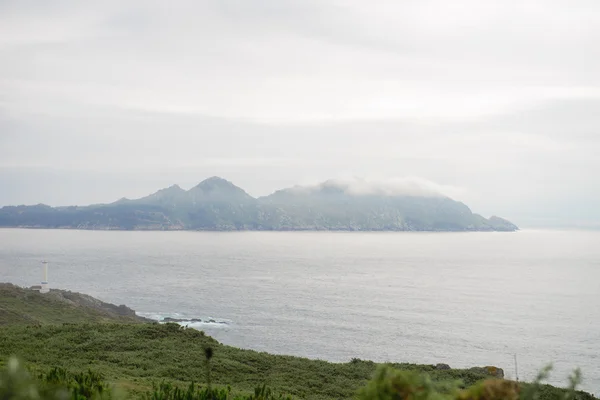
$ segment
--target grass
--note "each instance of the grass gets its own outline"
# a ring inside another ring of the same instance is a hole
[[[142,322],[139,318],[130,316],[120,315],[108,308],[101,308],[102,304],[116,309],[117,307],[103,303],[91,297],[69,292],[54,290],[46,294],[26,289],[10,284],[0,283],[0,325],[35,325],[88,322]],[[93,307],[88,299],[92,300],[100,306]],[[70,297],[74,302],[64,297]]]
[[[165,380],[183,387],[191,381],[205,384],[205,348],[210,347],[215,351],[211,360],[211,380],[214,385],[224,387],[230,385],[234,393],[250,393],[255,387],[265,384],[277,392],[307,399],[331,399],[354,398],[361,387],[365,386],[376,370],[377,364],[367,361],[354,360],[347,363],[333,363],[296,357],[273,355],[224,345],[196,330],[183,328],[175,324],[72,324],[37,326],[7,326],[0,329],[0,359],[6,360],[11,355],[17,355],[35,370],[42,371],[58,366],[74,373],[91,369],[101,374],[109,381],[134,396],[139,396],[152,388],[153,383]],[[470,386],[486,378],[486,375],[467,370],[437,370],[432,365],[392,364],[397,369],[428,373],[434,381],[453,381],[459,379],[463,381],[463,386]],[[563,393],[563,389],[543,386],[547,395],[540,398],[560,398],[553,396]],[[593,398],[589,395],[581,398]]]
[[[150,389],[153,381],[165,379],[181,383],[192,381],[206,383],[204,347],[210,346],[215,350],[211,362],[212,382],[217,385],[230,385],[238,391],[251,391],[258,385],[265,383],[276,390],[305,398],[350,398],[361,385],[365,384],[375,370],[375,364],[368,362],[337,364],[288,356],[277,356],[223,345],[193,329],[184,329],[175,324],[160,325],[156,324],[133,325],[125,324],[78,324],[70,325],[33,327],[11,326],[0,330],[0,358],[4,359],[13,354],[19,356],[29,364],[42,369],[58,366],[73,371],[92,369],[101,373],[112,382],[127,382],[135,389]]]
[[[104,304],[100,309],[95,300],[87,297],[80,302],[67,300],[58,292],[41,294],[6,284],[0,284],[0,364],[7,362],[11,356],[18,356],[36,374],[43,374],[58,368],[75,377],[88,370],[91,377],[97,374],[129,398],[151,397],[157,387],[180,389],[183,398],[190,398],[186,389],[192,381],[206,387],[209,379],[215,389],[228,393],[231,386],[231,395],[253,395],[257,387],[268,386],[274,393],[309,399],[329,399],[372,398],[373,393],[383,393],[392,388],[392,396],[399,383],[414,386],[411,390],[422,393],[422,386],[436,388],[460,380],[459,387],[488,392],[496,390],[512,390],[514,383],[495,383],[481,370],[438,370],[433,365],[389,364],[379,382],[371,379],[385,367],[372,362],[354,359],[346,363],[335,363],[290,356],[275,355],[223,345],[200,331],[183,328],[176,324],[141,323],[134,317],[114,314],[114,306]],[[537,385],[537,399],[566,399],[568,391],[548,385]],[[575,398],[592,399],[591,395],[579,392]],[[523,384],[520,389],[524,393],[535,386]],[[210,352],[210,375],[205,367]],[[502,398],[506,397],[474,397],[470,394],[465,398]],[[157,398],[171,398],[162,391]],[[67,297],[76,299],[79,295],[70,293]],[[205,391],[198,399],[211,394]],[[447,398],[436,394],[433,398]],[[256,395],[255,399],[269,397]]]

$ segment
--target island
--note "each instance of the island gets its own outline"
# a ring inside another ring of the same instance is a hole
[[[0,227],[93,229],[98,230],[184,230],[235,231],[239,230],[270,231],[325,230],[340,231],[517,231],[518,226],[495,215],[488,219],[471,211],[467,205],[437,193],[399,193],[382,190],[357,191],[343,182],[332,180],[313,186],[300,186],[279,190],[268,196],[256,198],[231,182],[219,177],[211,177],[188,190],[174,185],[139,199],[123,198],[112,203],[83,206],[51,207],[43,204],[33,205],[5,206],[0,209]]]

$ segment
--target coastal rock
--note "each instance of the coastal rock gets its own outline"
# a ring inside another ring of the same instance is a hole
[[[166,317],[162,319],[162,322],[171,323],[173,323],[184,322],[188,320],[174,318],[168,317]]]
[[[59,289],[52,289],[47,293],[42,295],[39,292],[24,288],[8,283],[0,283],[0,298],[5,298],[16,299],[27,304],[31,303],[36,312],[32,313],[19,311],[19,318],[29,320],[33,323],[36,319],[31,317],[31,315],[44,315],[43,310],[49,309],[56,314],[55,321],[69,321],[70,310],[76,312],[77,315],[86,316],[91,320],[99,318],[132,322],[152,322],[152,320],[137,316],[134,310],[124,305],[117,305],[105,302],[85,294]],[[58,308],[68,315],[63,320],[57,311]],[[47,319],[42,317],[41,322]]]
[[[51,289],[48,295],[58,300],[78,307],[91,308],[113,315],[137,319],[141,321],[149,322],[149,320],[142,317],[137,316],[135,311],[125,305],[118,305],[107,303],[88,295],[67,290],[55,289]]]
[[[448,364],[440,363],[436,365],[436,369],[439,370],[450,370],[451,368]]]
[[[199,318],[180,318],[164,317],[161,322],[170,323],[180,323],[184,322],[189,323],[199,323],[203,322],[203,320]],[[214,320],[211,320],[207,322],[210,322]]]

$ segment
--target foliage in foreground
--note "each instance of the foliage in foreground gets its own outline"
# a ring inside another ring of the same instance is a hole
[[[162,383],[159,385],[155,385],[154,389],[151,393],[147,393],[145,400],[291,400],[291,397],[280,394],[276,395],[265,385],[257,387],[253,394],[232,396],[231,391],[231,387],[223,388],[197,387],[192,382],[186,389],[182,389],[169,383]]]
[[[0,399],[7,400],[36,400],[40,399],[59,400],[112,399],[114,393],[108,384],[104,382],[100,375],[90,370],[86,372],[73,374],[61,368],[54,368],[47,373],[39,374],[36,380],[32,375],[16,358],[11,358],[4,370],[0,372]]]
[[[387,366],[382,366],[377,371],[373,379],[363,388],[359,392],[359,400],[399,400],[403,399],[418,400],[531,400],[544,399],[569,400],[590,399],[594,398],[587,393],[575,391],[581,379],[579,370],[576,370],[570,378],[570,387],[566,390],[562,390],[546,385],[542,385],[541,381],[547,378],[550,368],[549,366],[541,372],[533,383],[523,385],[516,382],[497,378],[483,380],[465,389],[460,389],[460,381],[448,382],[435,382],[426,374],[410,371],[396,370]]]
[[[153,382],[167,381],[184,388],[192,381],[208,386],[208,378],[205,373],[205,347],[211,347],[215,352],[210,361],[212,385],[224,387],[230,385],[234,394],[253,392],[256,387],[265,384],[278,393],[289,394],[296,398],[319,400],[352,398],[372,377],[377,367],[375,362],[358,360],[346,363],[334,363],[291,356],[270,354],[223,345],[198,330],[183,328],[176,324],[97,324],[93,323],[34,326],[7,326],[0,328],[0,364],[13,354],[21,357],[25,363],[38,371],[46,371],[55,367],[64,368],[72,372],[94,370],[127,392],[135,392],[138,396],[153,388]],[[438,370],[433,365],[393,364],[396,369],[426,372],[436,381],[461,379],[467,387],[487,377],[484,373],[460,369]]]
[[[464,400],[514,398],[509,396],[511,382],[486,380],[489,376],[476,371],[455,369],[438,371],[433,365],[389,364],[382,371],[375,362],[355,359],[347,363],[336,363],[263,353],[226,346],[196,330],[183,328],[175,324],[105,324],[74,324],[39,326],[7,326],[0,329],[0,364],[13,354],[18,354],[31,369],[35,382],[30,378],[20,381],[13,377],[10,384],[0,382],[0,399],[32,400],[36,399],[143,398],[147,400],[220,399],[277,399],[281,393],[297,398],[318,400],[355,398],[370,399],[451,399]],[[539,380],[531,384],[521,384],[514,390],[521,399],[594,399],[591,395],[540,384],[547,371],[543,371]],[[29,382],[40,396],[27,397],[28,389],[13,391],[18,385],[14,382]]]
[[[126,394],[117,391],[103,380],[102,376],[90,370],[84,373],[72,374],[61,368],[55,368],[46,374],[39,374],[36,380],[29,371],[15,358],[11,358],[6,368],[0,372],[0,399],[7,400],[116,400],[128,398]],[[291,400],[291,398],[280,395],[276,395],[264,385],[256,388],[253,394],[232,396],[230,387],[224,388],[201,387],[191,383],[186,390],[167,382],[162,382],[144,396],[145,400]]]
[[[540,382],[548,376],[548,368],[541,372],[535,382],[522,387],[516,382],[500,379],[486,379],[466,389],[460,389],[460,381],[435,382],[426,374],[413,371],[397,370],[388,366],[380,366],[371,381],[357,393],[359,400],[512,400],[534,400],[545,398],[560,400],[576,400],[592,398],[589,394],[575,391],[581,375],[576,370],[570,379],[570,388],[566,391],[558,391],[549,397]],[[72,374],[61,368],[55,368],[35,379],[16,358],[11,358],[6,368],[0,372],[0,399],[5,400],[104,400],[118,400],[128,398],[126,394],[118,392],[103,380],[102,376],[90,370],[84,373]],[[144,400],[291,400],[290,396],[276,395],[265,384],[256,388],[253,394],[232,396],[231,387],[219,388],[196,386],[193,382],[184,389],[167,381],[154,385],[153,389],[144,395]],[[207,374],[211,373],[207,362]]]

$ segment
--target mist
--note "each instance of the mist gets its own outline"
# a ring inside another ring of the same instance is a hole
[[[227,178],[256,197],[267,195],[280,188],[328,181],[341,182],[352,192],[443,194],[463,202],[485,214],[501,214],[524,226],[600,226],[600,184],[595,172],[600,169],[600,124],[597,111],[600,104],[600,6],[595,2],[476,2],[412,4],[341,2],[258,1],[251,8],[237,2],[183,2],[167,11],[159,4],[136,1],[125,4],[110,3],[40,6],[34,12],[25,4],[4,2],[0,9],[0,205],[45,203],[52,205],[107,203],[122,197],[137,198],[176,183],[188,188],[213,175]],[[347,177],[368,177],[367,182],[346,183]]]
[[[379,196],[393,197],[398,196],[421,197],[451,197],[446,193],[453,193],[457,195],[464,191],[459,188],[447,187],[416,177],[394,178],[385,180],[369,179],[354,177],[356,178],[338,179],[331,179],[315,185],[296,186],[291,189],[296,192],[313,192],[331,188],[338,189],[349,195],[362,196],[374,195]]]

